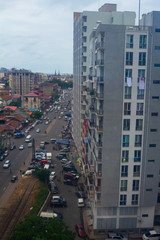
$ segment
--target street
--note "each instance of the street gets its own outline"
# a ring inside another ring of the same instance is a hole
[[[82,213],[82,209],[78,208],[77,199],[77,195],[76,197],[75,193],[78,189],[74,186],[70,186],[63,184],[63,175],[62,168],[60,160],[57,160],[55,156],[60,152],[53,149],[54,144],[49,142],[51,138],[61,138],[61,132],[66,123],[63,118],[59,119],[58,117],[58,113],[52,112],[47,112],[47,116],[51,121],[47,126],[44,121],[35,126],[35,128],[31,130],[28,134],[32,135],[35,141],[35,149],[39,148],[40,141],[45,141],[50,143],[45,145],[45,150],[48,152],[52,152],[52,162],[54,166],[53,171],[57,172],[56,173],[56,177],[55,182],[57,184],[59,191],[57,195],[59,195],[65,198],[67,202],[67,208],[56,208],[55,211],[60,211],[63,215],[64,222],[69,226],[71,230],[75,231],[75,223],[83,223]],[[25,138],[15,139],[11,137],[11,144],[13,141],[17,148],[13,150],[9,150],[9,154],[2,163],[0,161],[0,170],[1,174],[0,183],[0,198],[4,194],[7,187],[11,179],[12,175],[20,175],[20,171],[27,170],[28,165],[32,160],[32,148],[28,148],[28,143],[25,142]],[[79,168],[75,160],[76,158],[76,152],[72,152],[72,154],[68,153],[70,160],[72,160],[77,168]],[[3,169],[3,165],[4,161],[9,159],[11,162],[11,166],[7,169]],[[19,146],[22,144],[24,145],[24,150],[19,150]],[[40,128],[40,132],[38,134],[36,131],[37,128]],[[51,208],[49,203],[47,210]],[[56,119],[53,118],[56,114]],[[81,169],[76,169],[79,171]],[[81,179],[78,181],[82,181]],[[78,237],[75,239],[79,239]]]

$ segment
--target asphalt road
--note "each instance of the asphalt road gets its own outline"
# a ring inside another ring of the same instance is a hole
[[[76,223],[83,223],[82,213],[82,209],[79,209],[77,203],[77,198],[75,194],[77,190],[75,186],[68,186],[63,184],[63,176],[61,164],[59,160],[55,157],[59,152],[53,149],[54,144],[50,143],[44,146],[47,152],[52,152],[53,157],[52,162],[54,166],[53,171],[57,172],[56,173],[56,177],[55,181],[58,187],[59,191],[58,195],[62,196],[66,199],[67,203],[67,208],[56,208],[55,211],[59,211],[63,214],[63,218],[65,222],[74,232]],[[10,150],[8,155],[3,162],[0,162],[0,197],[1,197],[10,181],[12,175],[16,175],[22,170],[26,170],[28,165],[32,160],[32,148],[28,148],[28,143],[25,143],[25,138],[15,139],[11,138],[10,142],[16,144],[16,149]],[[47,115],[51,121],[48,126],[45,123],[45,119],[42,124],[37,124],[34,129],[31,130],[28,134],[32,135],[35,141],[35,149],[39,148],[40,141],[45,141],[50,142],[50,138],[61,138],[61,132],[63,128],[66,124],[66,121],[64,121],[64,118],[60,119],[58,118],[59,114],[54,112],[48,112]],[[70,152],[69,155],[70,160],[74,162],[80,172],[79,167],[75,161],[76,157],[76,152]],[[11,165],[9,169],[3,169],[3,165],[4,161],[9,159],[11,161]],[[22,144],[24,145],[24,150],[19,150],[19,146]],[[36,133],[36,128],[40,128],[40,133]],[[50,203],[46,209],[51,209]],[[56,120],[54,118],[56,114]],[[82,182],[82,176],[80,180]],[[47,134],[44,132],[47,131]],[[10,171],[11,168],[11,173]]]

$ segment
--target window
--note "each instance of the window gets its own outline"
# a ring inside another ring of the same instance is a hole
[[[139,55],[139,64],[138,62],[139,66],[145,66],[146,64],[146,53],[144,52],[140,52]]]
[[[153,159],[149,160],[147,161],[149,162],[155,162],[155,160],[151,160]]]
[[[151,116],[158,116],[158,112],[153,112],[152,111]]]
[[[127,34],[126,37],[126,48],[133,48],[133,35],[131,35]]]
[[[148,214],[142,214],[142,217],[148,217]]]
[[[87,22],[87,16],[83,16],[83,22]]]
[[[134,165],[133,168],[133,177],[139,177],[140,175],[140,165]]]
[[[125,99],[131,99],[131,94],[132,88],[127,86],[125,86]]]
[[[142,135],[135,135],[135,147],[141,147],[142,143]]]
[[[120,205],[126,205],[127,199],[127,195],[120,195]]]
[[[132,197],[132,205],[138,205],[138,194],[133,194]]]
[[[147,178],[153,178],[155,176],[153,174],[149,174],[148,173]]]
[[[132,69],[126,69],[125,72],[125,82],[127,82],[127,78],[132,78]]]
[[[127,180],[121,180],[121,184],[120,191],[127,191]]]
[[[134,153],[134,162],[140,162],[141,160],[141,151],[139,150],[135,150]]]
[[[130,130],[130,119],[124,119],[123,122],[123,130],[128,130],[126,131]]]
[[[143,115],[143,105],[145,104],[141,103],[137,103],[137,106],[136,115]]]
[[[128,166],[122,166],[121,169],[121,177],[128,177]]]
[[[126,65],[133,65],[133,52],[126,52]]]
[[[129,151],[127,150],[123,150],[122,153],[122,162],[124,163],[129,161]]]
[[[131,103],[124,103],[124,115],[130,115],[131,113]]]
[[[155,50],[160,50],[160,46],[155,46]]]
[[[134,191],[138,191],[139,189],[139,180],[133,180],[132,187],[133,192]]]
[[[125,147],[129,147],[129,135],[123,135],[123,142],[122,146]]]
[[[146,49],[147,45],[147,35],[140,35],[139,42],[139,48],[144,49]]]
[[[144,89],[139,89],[141,88],[137,87],[137,99],[144,99]]]
[[[157,132],[157,129],[150,129],[150,132]]]
[[[160,32],[160,28],[156,28],[155,31],[156,32]]]
[[[154,63],[154,67],[160,67],[160,64],[156,63],[155,65]]]
[[[159,99],[159,96],[152,96],[152,99]]]
[[[143,127],[143,119],[136,119],[136,125],[135,130],[138,131],[142,131]]]
[[[153,84],[160,84],[160,80],[153,80]]]
[[[145,80],[145,70],[143,69],[139,69],[138,72],[138,83],[140,78],[144,78]]]
[[[153,190],[151,189],[146,189],[147,192],[151,192]]]
[[[149,147],[156,147],[156,144],[149,144]]]

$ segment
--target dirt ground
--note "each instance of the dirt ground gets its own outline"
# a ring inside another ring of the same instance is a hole
[[[0,239],[3,240],[7,240],[14,228],[17,223],[23,220],[26,215],[30,213],[30,208],[31,210],[34,205],[35,201],[35,196],[37,195],[40,184],[39,180],[36,178],[32,176],[25,176],[20,179],[14,191],[10,197],[8,201],[1,212],[0,213]]]

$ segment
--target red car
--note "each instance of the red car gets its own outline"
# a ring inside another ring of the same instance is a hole
[[[80,224],[76,224],[76,227],[75,228],[77,232],[79,237],[83,238],[87,236],[83,226]]]

